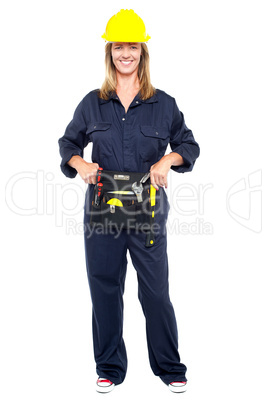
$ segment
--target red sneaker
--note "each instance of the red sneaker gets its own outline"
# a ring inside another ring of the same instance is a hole
[[[96,383],[96,391],[102,393],[106,393],[111,392],[114,388],[115,386],[116,385],[109,380],[104,378],[98,378],[97,382]]]
[[[171,391],[177,393],[181,393],[186,391],[187,387],[187,383],[185,380],[184,382],[180,381],[173,381],[175,382],[171,382],[168,386]]]

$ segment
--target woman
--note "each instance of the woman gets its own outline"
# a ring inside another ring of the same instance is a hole
[[[103,38],[107,40],[105,61],[106,67],[106,76],[102,88],[88,93],[78,106],[71,121],[59,142],[62,159],[61,168],[66,176],[72,178],[78,173],[89,186],[86,194],[84,224],[85,230],[85,246],[87,270],[93,309],[93,336],[96,370],[99,377],[97,381],[97,392],[108,392],[125,379],[127,365],[127,355],[122,335],[123,323],[123,296],[127,262],[126,255],[128,249],[137,274],[138,280],[138,295],[146,320],[147,341],[150,365],[154,373],[174,392],[184,392],[186,388],[186,366],[180,362],[176,321],[173,307],[169,298],[166,227],[169,205],[165,191],[168,173],[171,169],[177,172],[191,171],[199,153],[199,147],[195,140],[191,131],[186,127],[183,116],[176,104],[175,99],[163,92],[154,88],[150,83],[148,47],[145,43],[150,38],[146,33],[143,21],[131,10],[122,10],[109,20]],[[150,172],[151,183],[157,191],[156,202],[159,207],[154,217],[159,229],[155,236],[155,245],[149,249],[145,245],[146,233],[123,230],[119,233],[89,230],[90,212],[97,172],[100,167],[107,171],[132,172]],[[83,150],[89,142],[93,142],[92,155],[92,162],[86,162],[83,158]],[[172,152],[164,156],[168,144],[170,144]]]

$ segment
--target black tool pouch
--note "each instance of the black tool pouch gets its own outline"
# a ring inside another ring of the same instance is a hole
[[[95,185],[92,202],[90,208],[90,225],[98,225],[105,229],[112,228],[120,230],[123,229],[133,229],[136,231],[141,231],[150,234],[152,229],[151,224],[150,179],[149,177],[142,185],[141,201],[139,196],[137,196],[132,187],[133,183],[139,183],[146,173],[125,172],[100,170],[97,175],[97,184]],[[101,190],[99,191],[98,183],[101,183]],[[152,241],[149,246],[153,245]]]

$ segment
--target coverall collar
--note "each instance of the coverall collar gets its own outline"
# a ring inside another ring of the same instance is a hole
[[[158,102],[158,100],[157,93],[151,97],[146,100],[142,100],[140,97],[140,93],[138,93],[134,99],[136,101],[144,103],[151,103]],[[113,99],[118,100],[118,97],[116,93],[114,91],[113,94],[112,92],[107,100],[105,100],[101,98],[99,100],[100,104],[103,104],[108,102]]]

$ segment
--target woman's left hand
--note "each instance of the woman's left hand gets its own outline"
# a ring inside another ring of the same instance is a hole
[[[169,154],[164,156],[155,164],[151,166],[150,171],[150,177],[151,183],[157,191],[158,189],[159,191],[159,187],[163,187],[167,188],[168,183],[167,182],[167,176],[170,169],[172,165],[177,166],[182,165],[184,161],[182,157],[177,153],[173,152]]]
[[[150,176],[151,184],[157,189],[155,190],[159,190],[159,187],[163,187],[167,188],[167,176],[169,171],[171,167],[171,162],[169,156],[170,155],[165,155],[155,164],[151,166],[150,171]]]

